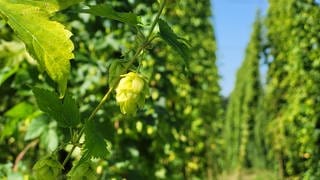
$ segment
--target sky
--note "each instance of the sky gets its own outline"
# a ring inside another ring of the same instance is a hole
[[[214,25],[218,48],[217,55],[217,63],[219,71],[221,77],[220,81],[220,85],[222,89],[222,95],[226,97],[230,94],[233,89],[236,73],[241,64],[243,59],[246,46],[249,41],[251,32],[257,9],[259,9],[264,13],[266,12],[268,5],[266,0],[211,0],[213,16],[212,20]]]

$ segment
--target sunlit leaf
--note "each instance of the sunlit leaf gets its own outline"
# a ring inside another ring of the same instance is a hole
[[[44,10],[50,13],[51,13],[68,8],[70,6],[78,3],[84,1],[82,0],[15,0],[11,0],[11,2],[22,4],[31,5],[39,7]]]
[[[50,13],[55,11],[58,9],[48,11],[36,6],[31,5],[24,3],[25,4],[20,3],[26,1],[18,1],[2,0],[0,3],[0,15],[3,17],[18,36],[26,45],[28,52],[37,60],[42,71],[46,71],[53,80],[58,83],[59,87],[60,97],[63,97],[66,90],[70,68],[70,64],[69,60],[73,58],[74,56],[72,52],[74,48],[72,41],[69,39],[72,34],[60,23],[50,20]],[[49,2],[47,5],[51,7]],[[41,1],[36,3],[41,4]],[[67,5],[63,5],[64,8]]]
[[[33,107],[32,105],[25,102],[21,102],[23,103],[20,103],[16,105],[5,113],[5,117],[6,116],[13,118],[24,118],[28,116],[32,113],[34,108]]]

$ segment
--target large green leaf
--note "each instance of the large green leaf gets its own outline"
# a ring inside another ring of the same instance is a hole
[[[63,127],[74,127],[78,125],[80,121],[80,115],[78,106],[76,102],[71,96],[70,94],[67,94],[63,100],[59,99],[58,94],[48,90],[34,87],[36,88],[33,88],[33,92],[35,95],[37,103],[40,109],[41,110],[49,115],[53,118],[57,120],[58,124]]]
[[[121,22],[126,23],[133,26],[137,26],[139,22],[138,19],[137,15],[133,13],[130,13],[118,12],[113,9],[111,5],[106,4],[103,4],[99,5],[89,6],[89,9],[80,10],[82,11],[80,12],[84,12],[92,14],[92,15],[105,17],[109,19],[116,20]]]
[[[167,22],[161,19],[160,19],[158,23],[159,23],[160,37],[161,35],[162,39],[166,41],[175,51],[179,53],[179,55],[183,58],[186,63],[189,58],[189,48],[185,42],[186,41],[182,38],[176,35]]]
[[[85,145],[84,147],[87,154],[93,157],[101,158],[105,158],[108,153],[106,139],[111,140],[114,135],[114,129],[112,123],[106,120],[102,122],[96,121],[91,121],[86,123],[85,128]]]
[[[73,58],[74,56],[72,52],[74,48],[72,41],[70,39],[71,33],[61,24],[49,19],[51,13],[58,10],[59,5],[60,4],[56,4],[58,7],[54,8],[53,1],[44,2],[38,1],[34,1],[28,5],[26,1],[17,0],[19,1],[2,0],[0,3],[0,14],[7,22],[16,33],[21,40],[26,44],[28,51],[38,62],[42,71],[46,71],[53,80],[58,83],[59,87],[60,97],[63,97],[67,86],[67,81],[70,69],[70,64],[69,60]],[[63,7],[68,6],[65,3]],[[39,4],[36,6],[31,4]],[[44,8],[48,5],[48,9]],[[41,8],[41,3],[44,6]]]
[[[45,115],[41,115],[32,120],[32,121],[27,130],[26,134],[24,138],[26,140],[30,140],[38,137],[44,132],[47,127],[48,129],[49,121],[48,119],[49,117]]]

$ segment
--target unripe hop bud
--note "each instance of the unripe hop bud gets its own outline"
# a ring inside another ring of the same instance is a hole
[[[118,85],[116,89],[116,100],[119,105],[120,105],[120,109],[123,114],[135,114],[138,108],[140,108],[144,105],[145,99],[145,97],[148,93],[148,88],[145,79],[140,75],[136,73],[132,72],[129,73],[121,76],[124,77],[120,80]]]
[[[68,179],[73,180],[81,180],[79,179],[88,180],[94,180],[98,179],[95,169],[95,166],[90,162],[82,162],[81,164],[74,166],[74,168],[68,174],[70,178]]]
[[[42,180],[43,179],[50,180],[54,180],[59,179],[60,174],[61,176],[61,171],[63,168],[63,167],[54,157],[50,156],[43,158],[36,162],[36,163],[33,168],[33,170],[35,174],[36,179]]]

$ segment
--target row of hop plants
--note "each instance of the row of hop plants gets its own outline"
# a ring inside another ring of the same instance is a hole
[[[240,174],[243,169],[252,168],[261,169],[266,168],[277,173],[277,177],[281,179],[285,178],[316,179],[320,177],[319,170],[319,118],[320,110],[318,105],[319,95],[319,48],[318,21],[320,13],[318,2],[313,0],[294,0],[286,1],[270,0],[268,10],[265,18],[262,22],[259,17],[253,27],[251,39],[247,47],[245,59],[238,73],[235,87],[230,97],[227,111],[225,131],[224,135],[226,142],[225,149],[228,154],[226,160],[226,169],[237,170]],[[268,67],[265,83],[261,83],[259,69],[261,63],[266,63]]]

